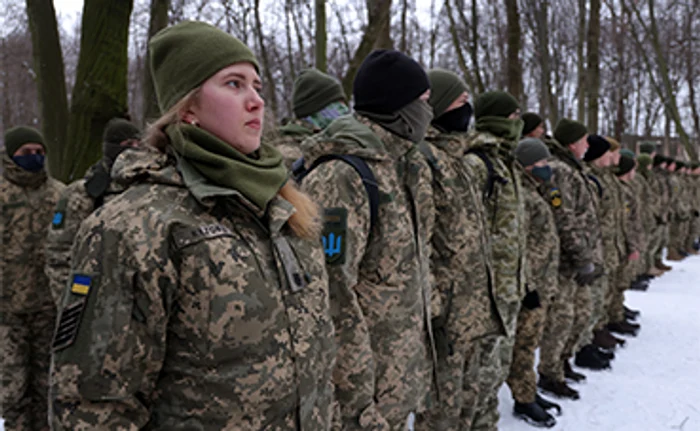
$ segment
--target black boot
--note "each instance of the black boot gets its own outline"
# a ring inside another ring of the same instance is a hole
[[[647,291],[649,287],[649,282],[647,281],[637,280],[637,281],[632,282],[629,288],[630,290],[643,291]]]
[[[536,427],[547,428],[553,427],[556,423],[556,421],[553,416],[543,409],[540,405],[535,402],[529,403],[520,403],[516,402],[513,411],[514,416],[525,421],[525,422]]]
[[[611,361],[615,359],[615,354],[612,350],[608,349],[600,348],[599,346],[595,345],[594,346],[598,355],[606,360]]]
[[[625,318],[628,320],[632,320],[635,321],[640,317],[641,313],[640,311],[631,309],[625,306],[624,307]]]
[[[563,381],[557,381],[548,377],[544,376],[540,376],[538,383],[538,387],[543,391],[552,395],[559,398],[564,398],[573,400],[577,400],[581,397],[578,392],[570,387]]]
[[[564,362],[564,372],[565,378],[566,378],[576,383],[579,383],[586,380],[586,376],[573,370],[568,360],[567,360],[565,361]]]
[[[560,405],[544,398],[540,394],[536,394],[536,403],[540,405],[543,409],[547,411],[552,410],[556,411],[556,416],[561,416],[562,410]]]
[[[593,370],[602,370],[611,368],[609,360],[606,359],[600,356],[596,347],[590,344],[585,346],[576,354],[575,363],[577,366]]]
[[[620,322],[614,322],[607,325],[609,331],[616,333],[627,335],[636,336],[640,328],[639,325],[625,321]]]

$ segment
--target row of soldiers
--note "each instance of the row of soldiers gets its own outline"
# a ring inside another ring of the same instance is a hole
[[[592,134],[581,123],[563,118],[549,137],[538,113],[521,114],[518,100],[504,91],[489,91],[471,101],[464,81],[452,71],[436,69],[425,72],[413,59],[398,51],[373,51],[359,68],[353,89],[353,110],[336,79],[313,69],[300,73],[293,90],[295,119],[280,128],[278,136],[248,152],[225,178],[214,176],[212,166],[224,158],[203,158],[217,146],[202,108],[180,112],[176,122],[163,129],[175,144],[170,152],[139,143],[139,131],[126,120],[113,120],[105,130],[103,159],[81,180],[65,187],[45,174],[43,137],[35,130],[23,127],[6,131],[1,196],[3,206],[2,313],[2,413],[7,429],[46,429],[49,415],[54,429],[287,429],[400,430],[414,414],[416,430],[494,430],[498,422],[498,390],[505,381],[512,390],[515,415],[534,425],[552,427],[560,407],[537,392],[577,400],[580,394],[567,383],[584,379],[570,364],[596,370],[608,368],[621,339],[610,332],[636,335],[638,312],[624,307],[624,292],[669,269],[660,259],[664,247],[672,260],[697,252],[700,167],[664,158],[646,144],[640,156],[624,151],[614,139]],[[257,184],[230,183],[228,177],[250,175],[263,183],[268,180],[275,146],[285,157],[289,176],[323,209],[324,270],[312,249],[268,232],[277,252],[260,246],[252,226],[208,224],[177,230],[190,220],[170,190],[160,199],[155,188],[187,187],[183,202],[219,222],[229,216],[206,201],[225,185],[247,191],[245,216],[272,225],[288,208],[269,198],[258,206]],[[154,39],[152,66],[163,112],[179,106],[176,99],[207,83],[228,65],[258,65],[245,45],[202,23],[181,23]],[[264,333],[255,332],[275,298],[260,295],[264,279],[279,271],[299,297],[286,305],[290,335],[275,334],[274,341],[263,345]],[[245,290],[238,296],[215,290],[227,267],[203,253],[225,252],[228,262],[253,262],[258,271],[271,258],[280,266],[260,277],[232,274]],[[164,263],[145,252],[158,237],[140,234],[165,219],[175,221],[157,235],[178,257]],[[186,338],[203,309],[211,313],[210,333]],[[276,388],[289,388],[287,349],[291,352],[296,388],[285,398]],[[162,274],[172,265],[183,265],[190,277],[176,282]],[[216,245],[239,234],[251,248],[227,248]],[[217,355],[198,360],[197,351],[217,346]],[[50,404],[47,400],[48,361],[53,353]],[[171,83],[178,72],[204,75]],[[181,327],[168,328],[162,306]],[[187,247],[205,246],[201,255],[186,254]],[[236,330],[218,327],[238,317]],[[204,56],[213,41],[222,51]],[[194,369],[198,384],[184,384]],[[535,349],[540,348],[540,363],[535,369]],[[260,101],[254,102],[245,112],[257,111]],[[305,274],[293,271],[304,260]],[[326,379],[332,379],[332,395],[328,395]],[[164,84],[179,86],[169,94]],[[141,212],[128,212],[137,202]]]

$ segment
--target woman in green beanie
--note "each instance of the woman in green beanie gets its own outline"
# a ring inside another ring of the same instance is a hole
[[[145,151],[123,153],[111,170],[115,181],[131,187],[119,197],[108,202],[82,224],[74,246],[72,276],[53,343],[54,369],[51,385],[52,429],[247,430],[329,430],[332,398],[331,371],[336,357],[317,211],[309,199],[290,183],[279,152],[260,142],[264,110],[257,60],[242,42],[206,23],[184,22],[161,31],[150,42],[150,62],[159,104],[164,115],[147,130]]]

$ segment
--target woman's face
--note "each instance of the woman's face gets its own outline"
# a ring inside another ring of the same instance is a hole
[[[189,109],[185,116],[184,120],[191,123],[195,122],[203,129],[213,134],[244,154],[249,154],[259,149],[262,131],[265,104],[260,94],[262,87],[260,78],[253,65],[246,63],[237,63],[223,69],[208,79],[202,86],[194,106]]]

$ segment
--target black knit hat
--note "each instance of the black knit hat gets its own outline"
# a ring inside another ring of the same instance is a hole
[[[590,162],[596,160],[602,156],[611,148],[611,144],[603,137],[599,135],[589,135],[587,139],[589,147],[584,157],[583,161]]]
[[[586,126],[579,122],[565,118],[560,120],[555,129],[554,136],[557,141],[563,146],[567,146],[575,143],[585,136],[588,132]]]
[[[421,66],[414,60],[401,52],[393,50],[375,50],[368,55],[360,66],[353,83],[354,106],[355,110],[381,114],[389,114],[395,112],[417,99],[430,88],[428,76]]]
[[[506,118],[518,110],[520,106],[516,98],[507,92],[501,91],[489,91],[478,96],[475,102],[474,109],[474,115],[477,120],[482,117],[499,117]]]
[[[9,157],[12,157],[17,150],[23,145],[29,143],[34,143],[39,144],[46,149],[42,134],[34,128],[22,126],[18,126],[7,130],[4,135],[4,143],[6,151]]]
[[[293,107],[296,118],[301,118],[306,117],[320,111],[331,103],[346,100],[342,85],[334,78],[314,68],[302,70],[295,80],[292,98],[293,102]]]
[[[635,159],[629,157],[625,155],[621,155],[616,174],[617,176],[621,176],[626,174],[635,168],[636,164]]]
[[[538,126],[544,123],[544,119],[538,114],[533,112],[525,112],[521,117],[524,123],[522,134],[524,136],[535,130]]]
[[[659,154],[656,154],[654,157],[653,162],[653,166],[656,167],[663,163],[667,163],[668,159],[664,156]]]

